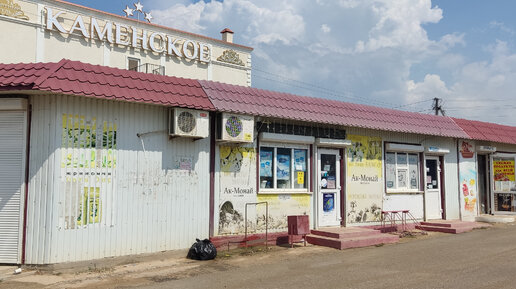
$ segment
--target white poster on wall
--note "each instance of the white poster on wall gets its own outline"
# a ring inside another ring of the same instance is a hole
[[[219,220],[218,235],[233,234],[243,234],[245,230],[245,208],[247,203],[256,203],[256,157],[255,148],[234,146],[220,146],[220,185]],[[250,205],[248,215],[248,225],[253,227],[248,230],[255,230],[256,219],[256,208]]]

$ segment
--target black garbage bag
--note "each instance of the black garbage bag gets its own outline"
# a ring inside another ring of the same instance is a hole
[[[215,259],[217,255],[217,251],[215,247],[211,241],[207,239],[202,240],[196,239],[196,243],[193,244],[189,250],[188,255],[187,253],[187,258],[195,260],[208,260]]]

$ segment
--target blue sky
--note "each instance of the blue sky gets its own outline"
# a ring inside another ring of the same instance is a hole
[[[516,33],[516,1],[504,0],[481,1],[476,0],[233,0],[218,2],[194,2],[187,0],[141,0],[145,10],[151,12],[157,23],[216,38],[220,38],[219,31],[228,26],[235,32],[235,42],[253,47],[253,86],[274,90],[426,113],[431,113],[431,98],[442,97],[447,115],[464,118],[516,125],[516,116],[513,112],[516,105],[516,52],[514,40]],[[126,5],[132,6],[133,2],[118,1],[74,0],[72,2],[121,15]]]

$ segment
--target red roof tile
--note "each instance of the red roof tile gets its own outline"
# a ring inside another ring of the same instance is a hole
[[[102,66],[88,64],[76,61],[64,60],[57,63],[19,64],[0,64],[0,89],[29,89],[89,97],[137,102],[150,103],[169,106],[174,106],[206,110],[214,110],[213,106],[198,81],[194,80],[168,76],[155,75]]]
[[[454,118],[453,120],[468,134],[471,139],[477,140],[497,142],[501,143],[516,144],[516,127],[496,124],[492,123],[485,122]]]
[[[323,123],[398,132],[461,138],[470,138],[451,118],[447,117],[416,113],[343,102],[335,100],[301,96],[227,84],[209,81],[199,81],[217,110],[222,111],[262,116],[267,117],[280,118],[319,123]]]
[[[32,63],[28,64],[0,64],[0,90],[25,89],[31,89],[36,79],[37,79],[50,70],[51,67],[56,65],[56,63]]]

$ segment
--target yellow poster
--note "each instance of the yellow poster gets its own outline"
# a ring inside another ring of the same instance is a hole
[[[298,173],[297,171],[297,183],[300,184],[304,184],[304,173],[303,171],[299,171]]]
[[[494,159],[493,161],[494,181],[515,181],[515,162],[514,160],[504,159]]]
[[[351,147],[348,149],[347,162],[347,181],[346,186],[347,204],[346,219],[348,223],[356,223],[377,222],[381,220],[381,209],[383,201],[382,147],[382,140],[378,137],[369,137],[365,136],[349,135],[348,137],[352,143]]]
[[[76,223],[79,225],[84,225],[91,224],[100,223],[102,212],[102,205],[100,199],[100,187],[84,187],[83,199],[81,203],[80,213]]]

